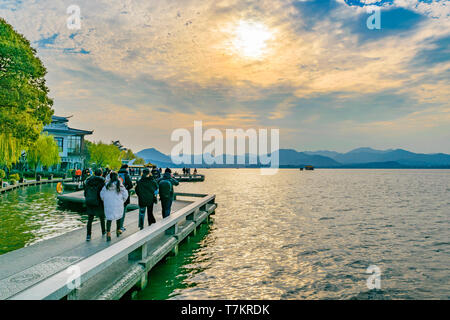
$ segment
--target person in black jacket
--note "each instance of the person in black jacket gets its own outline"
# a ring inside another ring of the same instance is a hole
[[[157,202],[156,194],[158,190],[158,183],[151,174],[150,176],[150,171],[148,168],[144,168],[142,178],[137,182],[136,189],[136,193],[138,197],[139,205],[139,223],[138,225],[141,230],[144,228],[144,221],[146,210],[148,215],[148,226],[156,222],[153,213],[153,204]]]
[[[124,213],[122,218],[120,221],[120,229],[123,233],[126,229],[124,228],[125,214],[126,216],[127,207],[130,203],[130,191],[133,187],[133,185],[131,177],[129,174],[128,169],[128,165],[124,164],[126,165],[122,165],[121,169],[118,172],[119,177],[128,192],[128,199],[125,201],[124,206]]]
[[[178,186],[179,184],[178,180],[177,180],[172,177],[172,173],[171,169],[167,168],[162,178],[158,180],[160,197],[162,209],[162,215],[164,219],[169,216],[171,212],[171,208],[174,198],[174,190],[173,186]]]
[[[95,216],[99,217],[102,234],[102,236],[106,234],[105,227],[105,216],[104,212],[103,203],[100,197],[100,193],[102,189],[105,184],[105,180],[102,176],[102,170],[98,168],[95,172],[95,176],[90,177],[86,180],[85,185],[84,194],[86,202],[87,211],[88,217],[87,230],[87,234],[86,241],[91,241],[92,225]]]

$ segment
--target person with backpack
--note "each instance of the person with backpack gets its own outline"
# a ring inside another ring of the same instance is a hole
[[[174,190],[173,186],[179,185],[178,181],[172,177],[171,173],[172,173],[171,169],[167,168],[162,178],[158,181],[159,187],[159,191],[162,209],[162,215],[164,219],[169,216],[171,212],[171,208],[174,198]]]
[[[150,226],[151,224],[156,223],[153,213],[153,207],[157,200],[156,195],[158,191],[158,183],[151,174],[150,176],[150,171],[148,168],[144,168],[142,178],[138,181],[135,189],[138,197],[139,207],[139,221],[138,226],[141,231],[144,227],[144,221],[146,210],[147,210],[148,225]]]
[[[119,178],[124,186],[128,192],[128,197],[124,204],[123,212],[123,216],[120,222],[120,229],[123,233],[126,229],[125,227],[124,229],[124,224],[127,208],[127,207],[130,203],[130,191],[133,187],[133,185],[131,177],[128,170],[128,165],[124,163],[118,173],[119,177]]]
[[[121,225],[120,223],[123,216],[124,204],[129,196],[128,191],[122,183],[119,178],[118,173],[113,171],[109,174],[109,178],[100,193],[100,196],[103,201],[104,205],[104,213],[107,221],[106,222],[107,242],[111,241],[111,227],[112,221],[116,221],[116,234],[118,238],[122,234]]]
[[[85,198],[88,217],[87,230],[87,234],[86,241],[90,241],[92,232],[92,223],[96,215],[100,220],[100,224],[103,237],[106,233],[105,228],[105,217],[102,199],[101,200],[100,193],[105,184],[105,180],[102,176],[102,170],[98,168],[95,172],[95,176],[90,177],[86,180],[85,185],[84,194]]]
[[[153,166],[151,173],[154,178],[154,179],[158,180],[162,177],[161,176],[160,172],[156,166]]]

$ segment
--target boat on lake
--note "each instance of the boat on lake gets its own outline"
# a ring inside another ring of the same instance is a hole
[[[183,175],[183,174],[181,175],[177,173],[174,173],[172,177],[180,182],[203,182],[205,179],[205,175],[199,174]]]

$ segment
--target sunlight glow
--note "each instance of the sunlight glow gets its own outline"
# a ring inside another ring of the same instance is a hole
[[[256,23],[245,21],[240,21],[236,27],[234,31],[235,38],[234,39],[233,44],[236,50],[244,57],[251,59],[260,59],[264,54],[267,48],[267,41],[271,39],[273,35],[270,31],[264,24],[260,23]]]

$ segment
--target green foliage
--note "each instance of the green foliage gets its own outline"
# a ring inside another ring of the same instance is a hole
[[[125,151],[121,151],[123,161],[124,160],[133,160],[137,158],[135,154],[132,152],[133,151],[129,149]]]
[[[15,138],[11,133],[6,133],[2,132],[0,135],[0,165],[4,165],[9,168],[15,163],[17,162],[25,146],[23,140]],[[0,109],[0,114],[2,112]],[[1,130],[1,123],[0,128]]]
[[[117,147],[111,144],[110,145],[100,142],[97,143],[93,143],[88,146],[89,154],[91,163],[96,167],[104,167],[109,166],[110,168],[115,170],[120,168],[123,154]]]
[[[19,174],[12,174],[10,175],[9,176],[9,180],[12,181],[19,181],[20,177]]]
[[[6,176],[6,174],[4,170],[0,169],[0,179],[4,179]]]
[[[34,171],[24,171],[26,172],[22,172],[21,175],[25,178],[34,178],[36,175]]]
[[[27,160],[30,166],[36,170],[39,165],[50,167],[59,163],[60,163],[61,159],[60,159],[58,146],[53,137],[46,133],[42,133],[39,137],[35,144],[30,147],[27,153]]]
[[[10,176],[11,178],[11,175],[18,175],[20,179],[22,176],[23,178],[23,173],[21,171],[17,170],[11,170],[10,173],[9,177]]]
[[[139,157],[138,156],[134,154],[132,150],[128,149],[129,150],[123,151],[121,152],[123,161],[124,160],[136,160],[132,163],[135,165],[144,165],[146,164],[144,159]]]
[[[0,165],[5,165],[9,167],[19,159],[21,153],[36,142],[44,125],[50,123],[53,112],[51,108],[53,102],[48,96],[48,90],[45,80],[46,70],[41,61],[36,55],[36,51],[30,45],[29,41],[15,31],[4,19],[0,18]]]
[[[40,172],[28,171],[22,171],[24,172],[19,172],[19,176],[22,177],[29,179],[27,178],[33,178],[39,175],[43,178],[47,178],[51,175],[53,175],[54,178],[61,178],[66,174],[68,173],[60,171],[52,172],[44,171]]]
[[[144,159],[142,158],[137,158],[133,164],[136,165],[145,165],[146,163]]]

